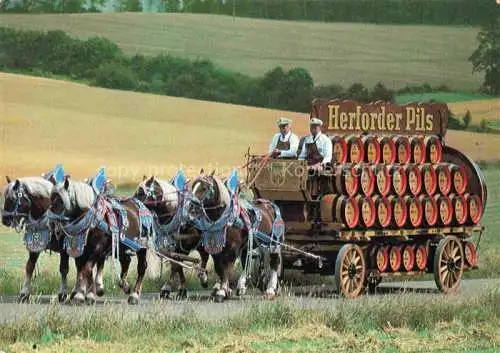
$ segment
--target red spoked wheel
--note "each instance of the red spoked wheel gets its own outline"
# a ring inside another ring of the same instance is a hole
[[[462,245],[461,245],[459,240],[454,236],[446,236],[445,238],[441,239],[436,248],[433,261],[434,263],[434,276],[438,289],[442,292],[446,294],[454,293],[458,289],[463,272],[464,264],[464,257]]]
[[[347,244],[342,246],[336,258],[335,271],[335,282],[338,293],[343,296],[349,298],[354,298],[360,295],[364,290],[366,282],[366,265],[363,250],[358,245],[352,244]]]

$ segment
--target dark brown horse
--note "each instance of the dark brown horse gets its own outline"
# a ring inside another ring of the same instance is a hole
[[[280,246],[270,240],[273,236],[273,228],[284,230],[284,225],[279,227],[277,223],[281,220],[278,207],[266,200],[258,200],[251,203],[240,200],[238,196],[238,180],[235,170],[225,183],[213,175],[205,175],[202,171],[199,177],[193,181],[192,188],[194,199],[190,208],[190,220],[202,233],[202,242],[206,251],[212,255],[216,272],[220,280],[220,287],[215,294],[215,300],[219,302],[230,295],[229,279],[234,269],[235,262],[239,257],[243,267],[243,271],[238,280],[237,294],[243,294],[246,289],[246,281],[249,276],[249,272],[251,256],[246,256],[257,247],[261,246],[271,253],[271,273],[265,294],[267,298],[275,298],[280,266]],[[283,239],[281,234],[278,239]]]
[[[142,283],[148,264],[147,258],[148,250],[147,240],[151,237],[150,230],[143,221],[143,216],[149,217],[152,222],[151,213],[137,201],[133,199],[118,200],[101,194],[96,194],[91,186],[83,182],[71,181],[67,179],[62,183],[53,186],[51,193],[51,211],[57,220],[58,227],[65,233],[68,240],[67,248],[75,258],[78,273],[73,300],[78,304],[86,300],[92,303],[95,299],[91,290],[93,284],[92,269],[98,260],[111,252],[118,257],[121,265],[120,286],[126,294],[130,294],[130,288],[126,280],[131,259],[126,250],[131,247],[136,253],[138,262],[137,267],[137,278],[133,291],[128,298],[129,304],[137,304],[141,293]]]
[[[191,251],[197,250],[201,258],[201,265],[198,274],[202,287],[206,288],[208,285],[208,280],[206,268],[209,256],[201,246],[201,235],[199,231],[190,224],[186,224],[185,207],[189,197],[189,185],[185,181],[183,173],[179,170],[173,182],[169,182],[152,176],[148,179],[145,175],[143,180],[139,185],[134,196],[140,200],[156,215],[157,229],[157,250],[164,249],[170,252],[189,255]],[[162,287],[160,293],[160,298],[168,298],[175,283],[175,276],[179,276],[179,285],[177,294],[177,298],[182,299],[187,298],[186,280],[182,266],[174,262],[170,262],[171,270],[169,279]]]

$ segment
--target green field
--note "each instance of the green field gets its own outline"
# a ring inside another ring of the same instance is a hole
[[[475,93],[448,92],[432,92],[430,93],[416,93],[398,94],[396,97],[396,104],[405,104],[410,102],[421,101],[427,101],[434,100],[442,102],[451,103],[462,102],[467,101],[495,99],[491,97],[483,94]]]
[[[465,91],[478,89],[482,75],[471,75],[472,68],[467,59],[477,46],[476,37],[478,30],[474,28],[426,26],[357,24],[279,21],[241,18],[232,18],[227,16],[163,13],[102,13],[98,14],[76,14],[0,15],[0,26],[30,29],[61,29],[76,37],[103,36],[115,42],[126,52],[153,55],[165,52],[177,56],[192,58],[209,58],[222,67],[255,76],[261,75],[268,70],[278,66],[289,68],[300,66],[306,68],[312,75],[316,84],[339,84],[345,87],[357,81],[371,87],[380,81],[392,88],[400,88],[408,85],[428,83],[434,86],[444,84],[456,90]]]

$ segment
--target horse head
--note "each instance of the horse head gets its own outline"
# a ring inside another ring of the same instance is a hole
[[[55,216],[73,219],[79,216],[94,204],[96,196],[92,187],[85,182],[73,181],[66,177],[63,183],[59,183],[52,186],[50,197],[51,203],[50,210]]]
[[[13,181],[7,178],[8,183],[3,190],[4,199],[4,207],[2,213],[2,222],[5,226],[14,227],[18,226],[29,217],[36,219],[42,216],[49,207],[50,203],[50,190],[53,184],[41,177],[27,177],[17,179]]]

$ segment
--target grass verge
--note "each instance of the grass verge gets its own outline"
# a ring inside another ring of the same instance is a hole
[[[210,320],[201,312],[184,312],[181,316],[159,315],[154,311],[150,313],[132,314],[129,307],[105,307],[100,310],[79,307],[73,316],[64,315],[59,306],[50,306],[35,317],[27,317],[0,326],[0,343],[11,352],[25,352],[35,348],[43,352],[70,351],[88,352],[98,348],[108,352],[182,351],[197,352],[267,352],[289,350],[297,352],[339,350],[347,352],[464,352],[469,351],[494,352],[500,348],[500,289],[482,288],[474,298],[435,296],[427,296],[424,301],[420,295],[408,294],[386,297],[365,297],[358,300],[327,300],[311,306],[309,301],[298,302],[287,298],[272,303],[262,302],[255,304],[240,303],[244,308],[242,312],[217,321]]]

